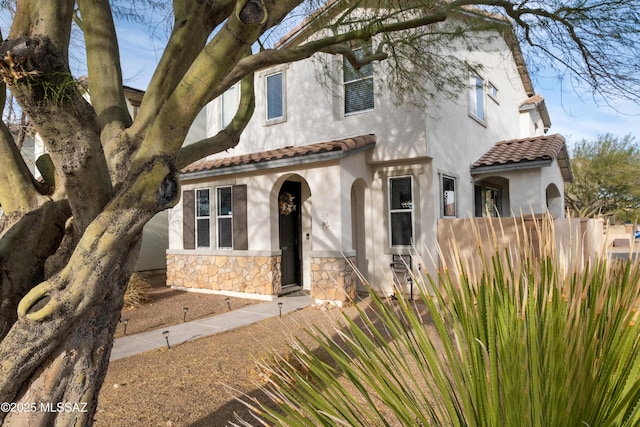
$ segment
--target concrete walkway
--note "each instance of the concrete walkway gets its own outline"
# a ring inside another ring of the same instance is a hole
[[[166,346],[167,344],[162,332],[169,331],[168,339],[170,346],[175,346],[188,341],[226,331],[232,330],[268,318],[280,315],[280,309],[277,303],[282,302],[281,310],[283,315],[307,307],[313,303],[313,299],[307,295],[296,293],[289,296],[283,296],[273,301],[250,305],[245,307],[218,315],[187,322],[141,333],[122,337],[115,340],[110,359],[112,361]]]

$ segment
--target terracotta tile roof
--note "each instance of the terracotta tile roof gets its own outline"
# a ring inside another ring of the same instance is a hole
[[[534,162],[557,160],[562,170],[563,176],[566,181],[572,180],[572,175],[564,137],[558,134],[553,134],[528,138],[501,141],[496,144],[472,165],[472,169],[479,173],[483,169],[494,167],[513,165],[525,167]]]
[[[374,146],[377,137],[373,134],[368,134],[347,138],[305,145],[299,146],[291,146],[264,151],[245,154],[236,156],[212,159],[209,160],[205,159],[197,161],[186,167],[180,172],[185,173],[190,173],[224,168],[229,167],[261,163],[275,160],[307,156],[317,154],[332,152],[340,152],[345,153],[369,146]]]

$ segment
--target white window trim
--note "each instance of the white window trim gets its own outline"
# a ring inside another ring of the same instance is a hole
[[[439,178],[440,186],[440,214],[442,218],[458,218],[458,180],[456,176],[452,174],[444,173],[440,173],[440,180]],[[454,189],[454,205],[455,215],[446,215],[444,199],[445,194],[444,193],[444,180],[445,178],[453,181]]]
[[[486,83],[483,77],[479,74],[475,72],[470,72],[468,82],[469,85],[467,90],[468,110],[468,115],[477,122],[486,127],[487,125],[487,96]],[[481,80],[481,90],[483,115],[482,119],[477,113],[477,98],[476,94],[478,87],[478,80]],[[473,85],[471,84],[473,79]]]
[[[286,87],[286,74],[283,69],[280,69],[269,73],[264,76],[264,85],[265,107],[265,120],[266,125],[271,125],[281,123],[287,121],[287,110]],[[277,74],[281,74],[282,78],[281,88],[282,92],[282,116],[273,118],[268,118],[269,105],[268,104],[269,100],[268,93],[268,86],[267,82],[268,78]]]
[[[412,245],[415,241],[415,234],[416,230],[415,223],[415,181],[413,175],[399,175],[395,176],[391,176],[387,177],[387,199],[388,213],[387,217],[389,229],[388,230],[388,242],[389,248],[406,248]],[[407,212],[408,210],[411,214],[411,231],[412,236],[411,238],[412,242],[408,245],[393,245],[392,230],[393,230],[391,216],[392,218],[392,213]],[[410,209],[391,209],[391,193],[392,189],[391,182],[394,179],[400,179],[403,178],[410,178],[411,186],[411,203],[412,205]]]
[[[231,209],[233,209],[233,185],[221,185],[215,187],[215,194],[216,198],[215,202],[216,232],[216,248],[219,250],[233,250],[233,239],[234,235],[233,228],[233,210],[231,210],[231,213],[227,215],[219,215],[219,189],[226,188],[230,188],[231,200]],[[220,235],[220,223],[219,219],[227,218],[231,219],[231,247],[220,247],[219,237]]]
[[[194,209],[195,209],[194,215],[195,219],[194,230],[195,236],[195,245],[196,249],[206,249],[211,248],[211,216],[212,218],[211,211],[212,206],[211,201],[211,189],[207,187],[202,188],[195,188],[195,205]],[[198,227],[199,219],[207,219],[209,222],[209,246],[200,246],[198,239]],[[198,195],[200,191],[207,191],[209,194],[209,216],[198,216]]]
[[[495,84],[494,84],[490,81],[488,81],[486,85],[487,89],[486,91],[489,98],[493,100],[496,104],[500,104],[499,95],[499,90]],[[492,93],[492,92],[491,88],[493,88],[496,94]],[[486,116],[486,111],[485,114]]]
[[[343,55],[340,69],[342,78],[342,110],[344,117],[347,117],[364,113],[370,112],[375,110],[375,96],[374,64],[375,63],[371,62],[372,72],[371,76],[362,77],[346,82],[344,79],[345,75],[344,70],[344,62],[346,59]],[[374,102],[374,107],[366,109],[356,111],[348,112],[346,110],[346,85],[351,84],[362,81],[366,80],[371,79],[372,83],[372,87]],[[356,51],[363,48],[355,49]]]

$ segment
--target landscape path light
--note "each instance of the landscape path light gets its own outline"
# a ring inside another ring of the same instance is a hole
[[[283,302],[278,302],[279,312],[279,316],[282,317],[282,310]]]
[[[125,318],[122,320],[123,324],[123,335],[126,335],[127,326],[129,319],[127,318]]]
[[[185,306],[184,308],[183,306],[183,322],[187,321],[186,320],[187,313],[189,309]]]
[[[169,340],[169,332],[170,331],[166,330],[162,332],[162,334],[164,337],[166,341],[167,349],[170,349]]]
[[[227,303],[228,309],[230,312],[231,308],[230,303],[230,299],[231,298],[227,297],[225,299],[226,304]]]

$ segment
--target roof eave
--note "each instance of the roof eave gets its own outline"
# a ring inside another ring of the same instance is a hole
[[[481,175],[489,173],[506,172],[517,171],[551,166],[553,160],[549,159],[538,159],[540,160],[527,161],[523,161],[515,163],[507,163],[490,165],[472,166],[470,173],[472,176]]]
[[[367,145],[347,151],[341,150],[308,154],[262,161],[258,162],[235,165],[183,173],[180,173],[180,178],[185,181],[206,178],[231,175],[233,174],[253,172],[270,169],[283,168],[339,160],[360,152],[372,149],[376,144],[367,144]]]

